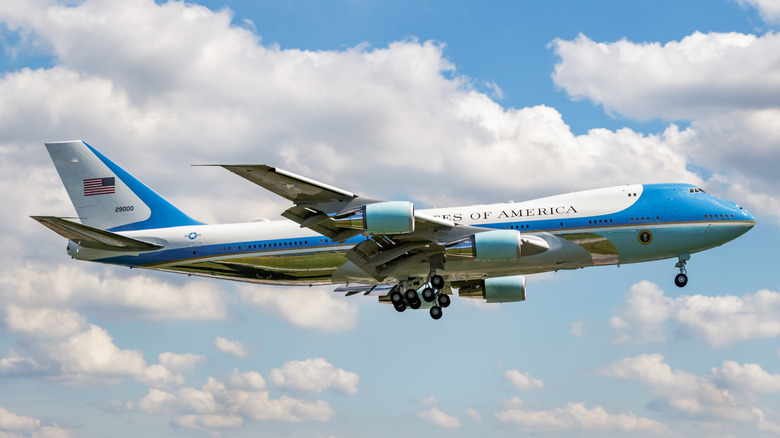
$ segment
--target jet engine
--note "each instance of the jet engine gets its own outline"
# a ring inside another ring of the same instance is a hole
[[[446,254],[474,257],[478,261],[499,261],[516,260],[520,258],[541,253],[549,249],[549,244],[543,239],[535,235],[523,234],[515,230],[493,230],[472,235],[469,240],[452,247],[447,248]]]
[[[340,218],[334,219],[337,227],[364,230],[373,234],[404,234],[414,232],[414,207],[413,203],[404,201],[390,201],[364,205],[359,212],[344,218]]]
[[[489,303],[498,303],[524,301],[526,298],[526,287],[525,276],[521,275],[512,276],[489,278],[460,287],[458,295],[461,297],[474,298],[483,298]]]

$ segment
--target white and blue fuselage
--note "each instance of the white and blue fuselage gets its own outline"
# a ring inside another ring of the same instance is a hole
[[[420,210],[424,214],[461,224],[496,229],[514,230],[543,238],[550,247],[547,251],[509,261],[479,261],[467,255],[446,255],[444,267],[437,272],[452,281],[535,273],[592,266],[624,264],[679,257],[682,261],[691,254],[721,245],[745,233],[756,224],[755,217],[736,204],[719,199],[694,186],[685,184],[654,184],[650,185],[630,185],[570,193],[525,202]],[[345,253],[367,237],[360,234],[342,242],[336,242],[292,221],[283,220],[219,225],[190,225],[129,231],[111,230],[118,234],[159,245],[160,249],[150,251],[120,252],[82,247],[71,240],[67,252],[74,258],[112,264],[269,284],[377,283],[375,279],[347,260]],[[429,263],[421,261],[382,281],[389,284],[414,275],[426,276],[430,269]]]

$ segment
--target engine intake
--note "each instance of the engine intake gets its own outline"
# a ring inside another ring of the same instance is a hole
[[[483,298],[489,303],[517,302],[526,300],[526,287],[525,276],[521,275],[512,276],[489,278],[464,286],[460,287],[458,294],[460,297],[475,298]]]
[[[369,204],[362,207],[359,213],[350,216],[345,218],[336,219],[335,222],[337,227],[363,230],[373,234],[404,234],[414,232],[414,207],[413,203],[404,201],[389,201],[384,202]]]

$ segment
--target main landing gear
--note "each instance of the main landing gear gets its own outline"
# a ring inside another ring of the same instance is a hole
[[[442,315],[442,309],[448,307],[451,302],[450,298],[447,294],[441,293],[444,286],[444,280],[442,276],[434,274],[435,275],[430,276],[429,281],[430,286],[424,288],[421,294],[423,299],[427,302],[432,302],[434,303],[429,312],[432,318],[436,320],[440,319]]]
[[[685,265],[688,260],[690,260],[690,254],[683,254],[678,256],[678,263],[674,266],[680,269],[680,273],[675,276],[675,285],[681,288],[687,286],[688,279]]]
[[[439,275],[434,274],[429,277],[428,283],[418,296],[418,291],[412,288],[407,289],[405,293],[401,293],[405,284],[401,283],[390,295],[390,298],[396,311],[401,312],[405,311],[407,306],[413,309],[419,309],[422,305],[420,297],[427,302],[433,304],[430,310],[430,314],[433,319],[437,320],[442,317],[442,309],[448,307],[451,302],[450,296],[441,292],[445,283],[443,277]]]

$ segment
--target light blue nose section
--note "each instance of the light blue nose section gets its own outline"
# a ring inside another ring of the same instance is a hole
[[[742,209],[741,210],[741,211],[743,215],[743,219],[748,221],[752,221],[754,223],[749,227],[751,228],[755,225],[756,219],[754,215],[746,210]]]

